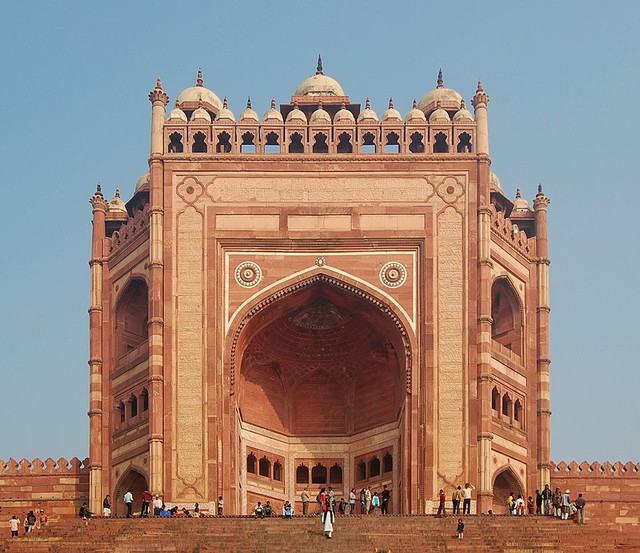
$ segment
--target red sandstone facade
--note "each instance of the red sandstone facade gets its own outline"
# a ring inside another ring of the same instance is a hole
[[[317,73],[302,83],[287,105],[272,105],[261,120],[249,103],[238,119],[202,81],[183,91],[167,117],[168,98],[159,81],[150,95],[152,114],[150,171],[139,180],[133,197],[125,204],[118,195],[107,203],[99,189],[92,198],[93,218],[91,305],[90,493],[92,510],[99,511],[102,496],[110,492],[118,506],[127,487],[162,494],[166,502],[212,504],[222,494],[228,513],[246,513],[258,499],[298,499],[301,489],[331,484],[339,496],[367,485],[392,488],[394,512],[429,513],[439,488],[473,482],[480,511],[502,506],[509,490],[526,492],[550,482],[547,199],[540,188],[532,206],[519,195],[511,201],[490,169],[486,94],[479,82],[471,115],[459,93],[444,87],[442,80],[403,118],[391,103],[380,119],[367,102],[363,111],[319,65]]]

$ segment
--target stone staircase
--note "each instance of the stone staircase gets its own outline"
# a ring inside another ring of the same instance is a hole
[[[25,537],[10,539],[7,527],[1,530],[0,552],[110,552],[129,553],[148,552],[285,553],[316,553],[320,550],[354,553],[373,553],[377,550],[398,553],[411,553],[432,551],[453,552],[485,551],[498,552],[519,552],[542,551],[548,552],[581,551],[595,552],[620,550],[640,551],[640,529],[634,526],[632,531],[621,531],[616,527],[591,523],[580,527],[572,522],[543,517],[465,516],[465,537],[461,542],[456,535],[457,518],[449,517],[392,515],[388,516],[338,516],[332,541],[324,539],[319,517],[306,517],[259,519],[237,516],[204,518],[106,519],[97,518],[87,521],[72,519],[56,522]]]

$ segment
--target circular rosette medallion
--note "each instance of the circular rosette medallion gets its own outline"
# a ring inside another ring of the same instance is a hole
[[[396,288],[401,286],[405,283],[407,275],[406,267],[398,262],[389,262],[383,266],[380,272],[380,281],[386,286],[392,288]]]
[[[244,287],[251,287],[255,286],[260,282],[262,275],[260,267],[254,262],[247,261],[239,264],[235,271],[235,278],[238,284]]]

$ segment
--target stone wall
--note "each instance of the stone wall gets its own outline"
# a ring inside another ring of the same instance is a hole
[[[615,525],[628,527],[628,525],[640,526],[640,463],[636,464],[629,462],[625,464],[618,462],[612,464],[608,462],[601,464],[597,462],[590,464],[586,462],[579,464],[574,461],[568,464],[564,462],[552,463],[551,480],[552,490],[557,486],[563,491],[570,489],[572,499],[578,498],[578,493],[582,493],[587,502],[586,514],[587,522],[591,519]]]
[[[17,461],[13,459],[6,461],[0,459],[0,504],[4,517],[8,520],[14,513],[23,521],[23,514],[32,509],[44,509],[50,520],[76,516],[83,501],[88,501],[89,493],[89,459],[80,460],[75,457],[70,460],[61,458],[56,461],[50,458],[45,460],[35,459],[31,461],[24,459]]]

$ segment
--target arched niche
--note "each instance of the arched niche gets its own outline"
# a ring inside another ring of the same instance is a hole
[[[520,493],[526,501],[525,492],[520,480],[510,466],[506,466],[496,471],[493,482],[493,505],[492,509],[495,514],[508,514],[507,501],[510,493],[513,493],[516,499]]]
[[[133,496],[133,514],[139,514],[142,506],[142,493],[148,489],[147,479],[141,470],[130,467],[122,476],[116,485],[114,496],[112,500],[112,512],[113,516],[126,516],[126,507],[124,503],[124,494],[130,490]]]
[[[128,283],[118,299],[116,306],[115,329],[115,349],[116,361],[148,340],[148,290],[146,282],[140,278],[133,278]]]
[[[523,327],[522,306],[510,280],[505,277],[500,277],[493,282],[491,295],[492,299],[491,307],[492,327],[492,339],[518,356],[522,356],[523,342]]]

